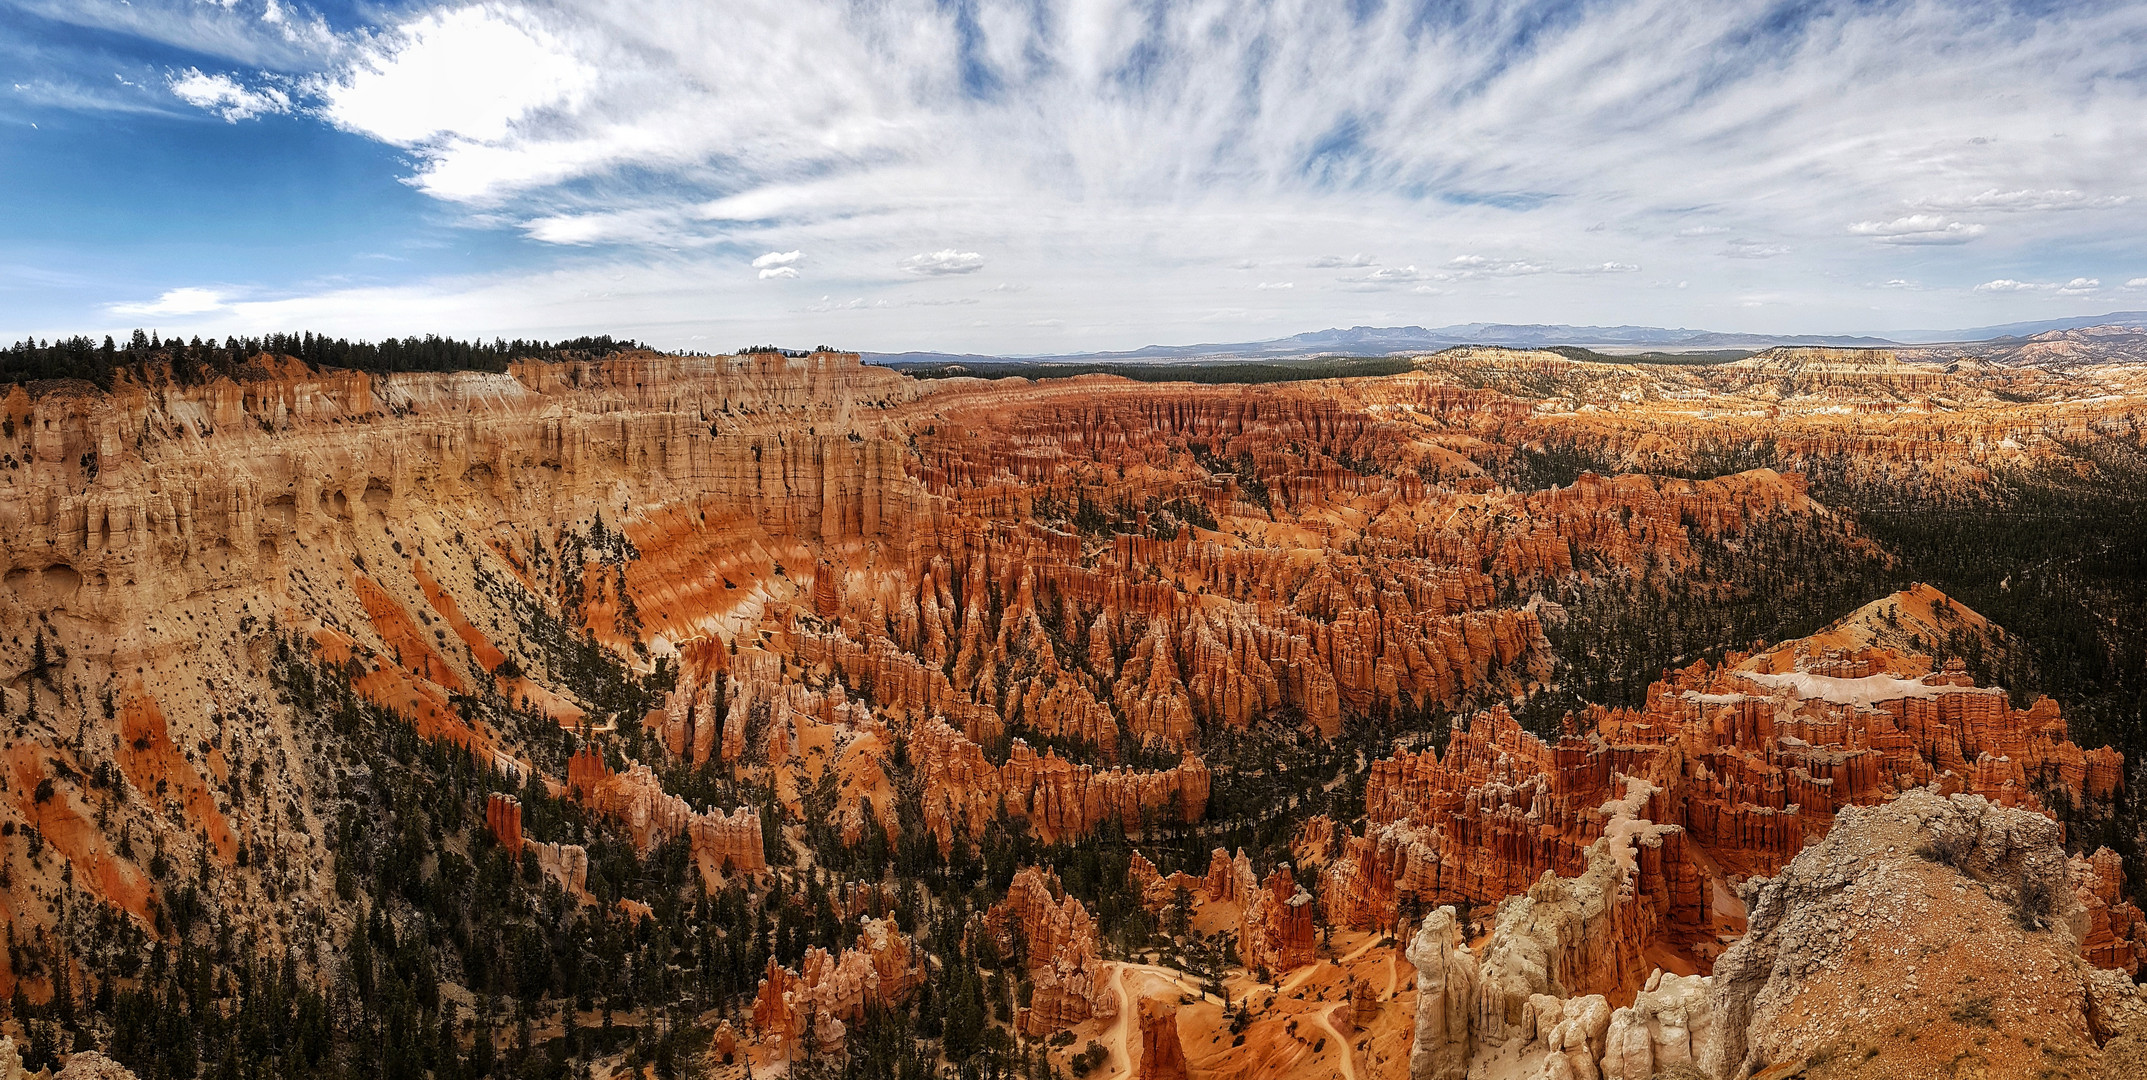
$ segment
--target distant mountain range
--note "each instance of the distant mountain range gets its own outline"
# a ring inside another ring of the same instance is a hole
[[[2147,311],[2121,311],[2099,315],[2003,324],[1951,331],[1914,331],[1897,333],[1894,338],[1904,343],[1974,342],[2003,338],[2024,338],[2046,332],[2078,329],[2086,327],[2119,324],[2135,326],[2147,325]]]
[[[1890,338],[1850,335],[1770,335],[1628,325],[1613,326],[1471,323],[1428,328],[1418,326],[1333,328],[1264,341],[1151,346],[1125,351],[1011,356],[934,352],[864,353],[866,361],[895,367],[1017,360],[1030,363],[1195,362],[1218,359],[1288,359],[1327,355],[1376,356],[1398,353],[1434,351],[1457,345],[1476,344],[1531,348],[1559,345],[1632,347],[1694,352],[1729,349],[1761,349],[1777,346],[1881,347],[1897,344],[1982,341],[2105,324],[2147,322],[2147,312],[2116,312],[2103,315],[2006,324],[1960,330],[1903,332]]]

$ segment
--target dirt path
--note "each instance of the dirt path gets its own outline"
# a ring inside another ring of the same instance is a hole
[[[1346,971],[1347,965],[1359,959],[1377,945],[1382,938],[1374,936],[1349,954],[1331,961],[1318,960],[1299,969],[1276,987],[1275,993],[1279,995],[1288,993],[1300,987],[1325,964],[1331,963],[1337,970]]]
[[[1130,999],[1124,988],[1125,964],[1117,963],[1112,965],[1110,985],[1120,1004],[1115,1022],[1102,1041],[1111,1054],[1114,1062],[1113,1074],[1130,1078],[1136,1076],[1135,1067],[1128,1048],[1128,1034],[1138,1025],[1137,1004]]]
[[[1137,1036],[1139,999],[1126,988],[1125,978],[1128,973],[1145,974],[1165,981],[1180,994],[1221,1004],[1213,995],[1208,994],[1199,986],[1189,982],[1184,972],[1158,965],[1121,962],[1111,963],[1110,987],[1116,994],[1120,1003],[1118,1015],[1113,1025],[1099,1040],[1112,1054],[1114,1062],[1112,1076],[1134,1077],[1136,1064],[1131,1056],[1130,1043]]]
[[[1335,1041],[1340,1051],[1340,1064],[1343,1080],[1357,1080],[1358,1076],[1355,1062],[1353,1045],[1331,1021],[1330,1014],[1337,1008],[1347,1007],[1347,1002],[1322,1009],[1312,1014],[1315,1023],[1326,1032],[1327,1036]]]

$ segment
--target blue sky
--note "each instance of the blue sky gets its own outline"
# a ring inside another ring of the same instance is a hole
[[[1768,332],[1888,332],[2146,307],[2147,4],[1500,2],[793,0],[309,4],[284,0],[0,0],[0,338],[155,327],[169,334],[314,329],[346,334],[633,335],[663,346],[717,350],[756,341],[1021,353],[1269,337],[1337,325],[1488,321],[1663,324]]]

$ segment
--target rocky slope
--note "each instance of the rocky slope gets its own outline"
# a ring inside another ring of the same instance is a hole
[[[1416,1080],[1451,1080],[1465,1076],[1642,1078],[1685,1073],[1720,1080],[1750,1077],[2100,1076],[2102,1047],[2147,1020],[2147,1001],[2129,979],[2081,958],[2088,922],[2080,898],[2064,886],[2066,858],[2049,819],[1972,795],[1916,790],[1880,807],[1844,809],[1825,841],[1799,854],[1775,876],[1746,883],[1752,925],[1704,976],[1656,971],[1623,1007],[1576,989],[1573,962],[1624,870],[1599,879],[1598,870],[1615,862],[1604,840],[1588,876],[1576,881],[1548,875],[1525,895],[1500,905],[1496,927],[1478,951],[1465,942],[1452,907],[1427,915],[1408,949],[1418,973],[1417,1027],[1409,1074]]]
[[[1111,379],[916,382],[834,352],[519,363],[506,373],[357,375],[261,357],[245,380],[20,386],[0,400],[1,913],[12,937],[0,974],[17,1035],[108,1047],[135,1063],[171,1037],[76,1004],[130,994],[128,1008],[197,1013],[179,979],[139,975],[157,947],[218,972],[270,957],[290,1029],[315,998],[338,1061],[380,1052],[393,1025],[450,1026],[455,1055],[491,1054],[494,1026],[533,1025],[533,1053],[636,1062],[729,1014],[734,1054],[766,1065],[874,1042],[878,1012],[970,1007],[1037,1038],[1117,1022],[1128,1046],[1162,1040],[1163,1025],[1109,989],[1110,949],[1190,884],[1237,973],[1335,971],[1327,930],[1392,932],[1425,909],[1543,894],[1529,910],[1604,947],[1496,954],[1501,971],[1563,965],[1557,992],[1639,1003],[1655,966],[1699,973],[1745,928],[1738,882],[1779,871],[1850,809],[1931,783],[2014,807],[2093,815],[2124,783],[2115,755],[2074,745],[2052,705],[2016,708],[1943,651],[1977,621],[1933,594],[1910,592],[1801,644],[1678,666],[1631,709],[1579,708],[1561,739],[1528,711],[1589,659],[1563,608],[1615,582],[1654,597],[1696,583],[1700,606],[1765,603],[1757,567],[1785,544],[1843,566],[1884,568],[1890,556],[1814,493],[1808,474],[1943,493],[2138,437],[2141,388],[2129,368],[2013,369],[1789,350],[1692,370],[1479,350],[1441,355],[1393,378],[1247,387],[1139,385]],[[2136,971],[2147,941],[2117,858],[2080,854],[2084,950],[2096,963]],[[1185,1072],[1338,1059],[1303,1024],[1250,1051],[1184,1021]],[[998,935],[1019,926],[1031,971],[1008,972],[1004,1020],[960,969],[977,940],[961,910]],[[1101,883],[1137,873],[1014,871],[1129,839],[1150,871],[1130,905]],[[1294,835],[1317,808],[1354,817],[1290,868],[1260,830]],[[1430,732],[1449,713],[1474,716],[1443,750],[1388,754],[1378,730]],[[1368,1072],[1401,991],[1359,994]],[[594,1031],[615,1003],[634,1031],[631,1052]],[[1218,835],[1258,850],[1202,864]]]

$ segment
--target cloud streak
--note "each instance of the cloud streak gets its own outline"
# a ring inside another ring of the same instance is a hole
[[[282,89],[272,86],[250,89],[229,76],[221,74],[206,74],[194,67],[170,75],[168,83],[171,93],[186,104],[218,114],[229,124],[266,115],[288,113],[291,109],[291,99]]]
[[[1936,244],[1940,245],[1963,244],[1981,235],[1987,230],[1983,224],[1948,219],[1940,214],[1915,214],[1884,221],[1863,221],[1848,226],[1852,235],[1873,237],[1883,243],[1918,245]]]
[[[665,276],[694,278],[725,298],[804,273],[799,261],[762,264],[754,255],[812,250],[811,278],[874,300],[950,286],[985,267],[1035,286],[1032,294],[989,294],[974,329],[911,323],[898,307],[849,307],[893,344],[1022,348],[1025,328],[1058,318],[1050,343],[1089,333],[1100,346],[1172,339],[1219,309],[1215,289],[1263,288],[1263,315],[1317,325],[1486,319],[1747,326],[1746,301],[1763,294],[1786,327],[1856,329],[1990,321],[1990,306],[2070,294],[2075,280],[2129,280],[2147,270],[2147,207],[2136,197],[2147,101],[2131,43],[2147,32],[2147,8],[2092,0],[2049,12],[1948,2],[1797,8],[1750,0],[1695,6],[1674,1],[1371,3],[1346,12],[1309,0],[1222,0],[1201,4],[784,0],[447,3],[398,9],[382,24],[335,26],[296,3],[275,23],[264,6],[91,1],[57,17],[162,37],[205,57],[171,73],[167,99],[229,123],[296,114],[397,149],[407,183],[468,223],[508,231],[549,253],[496,279],[528,283],[583,265],[627,266],[660,325],[689,328],[708,297],[672,301]],[[1296,281],[1254,283],[1229,272],[1257,267]],[[1920,281],[1918,289],[1873,290],[1857,282]]]
[[[964,252],[951,248],[917,254],[902,260],[901,269],[907,273],[925,276],[941,276],[970,274],[982,270],[985,264],[983,256],[976,252]]]

